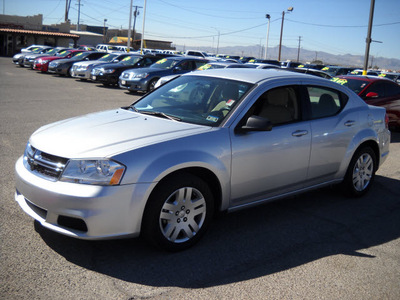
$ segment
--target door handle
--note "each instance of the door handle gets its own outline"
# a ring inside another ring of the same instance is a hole
[[[294,132],[293,131],[292,136],[299,137],[303,136],[309,133],[308,132],[307,130],[298,130]]]
[[[349,120],[345,122],[344,125],[348,127],[350,127],[354,125],[355,123],[355,121],[351,120]]]

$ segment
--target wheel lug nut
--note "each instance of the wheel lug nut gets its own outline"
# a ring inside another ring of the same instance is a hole
[[[189,208],[187,211],[186,209],[186,214],[189,214],[190,212]]]
[[[183,206],[182,205],[181,210],[184,210],[185,208],[185,206]]]
[[[182,220],[185,222],[187,222],[187,218],[186,217]]]
[[[177,217],[179,214],[178,210],[175,214]]]
[[[181,221],[182,220],[178,218],[177,221],[177,223],[180,223]]]

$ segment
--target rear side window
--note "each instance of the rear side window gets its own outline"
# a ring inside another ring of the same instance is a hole
[[[333,116],[342,110],[346,103],[347,103],[348,97],[344,94],[338,91],[321,87],[308,86],[307,88],[311,109],[311,118],[314,119]]]

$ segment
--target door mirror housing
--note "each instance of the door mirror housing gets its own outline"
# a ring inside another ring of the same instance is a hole
[[[237,131],[241,132],[262,131],[271,131],[272,129],[272,124],[267,118],[259,117],[261,116],[252,115],[247,119],[246,124],[237,128]]]

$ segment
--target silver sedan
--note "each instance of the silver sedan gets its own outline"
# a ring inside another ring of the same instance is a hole
[[[30,138],[24,154],[16,163],[16,200],[24,211],[44,226],[62,234],[83,239],[104,239],[142,235],[154,245],[170,251],[183,250],[195,244],[203,235],[217,211],[233,211],[336,183],[350,196],[361,196],[369,190],[374,180],[375,172],[388,156],[390,136],[385,108],[369,106],[355,94],[346,88],[324,79],[282,70],[220,69],[189,73],[170,81],[129,106],[109,111],[95,113],[54,123],[38,129]]]

